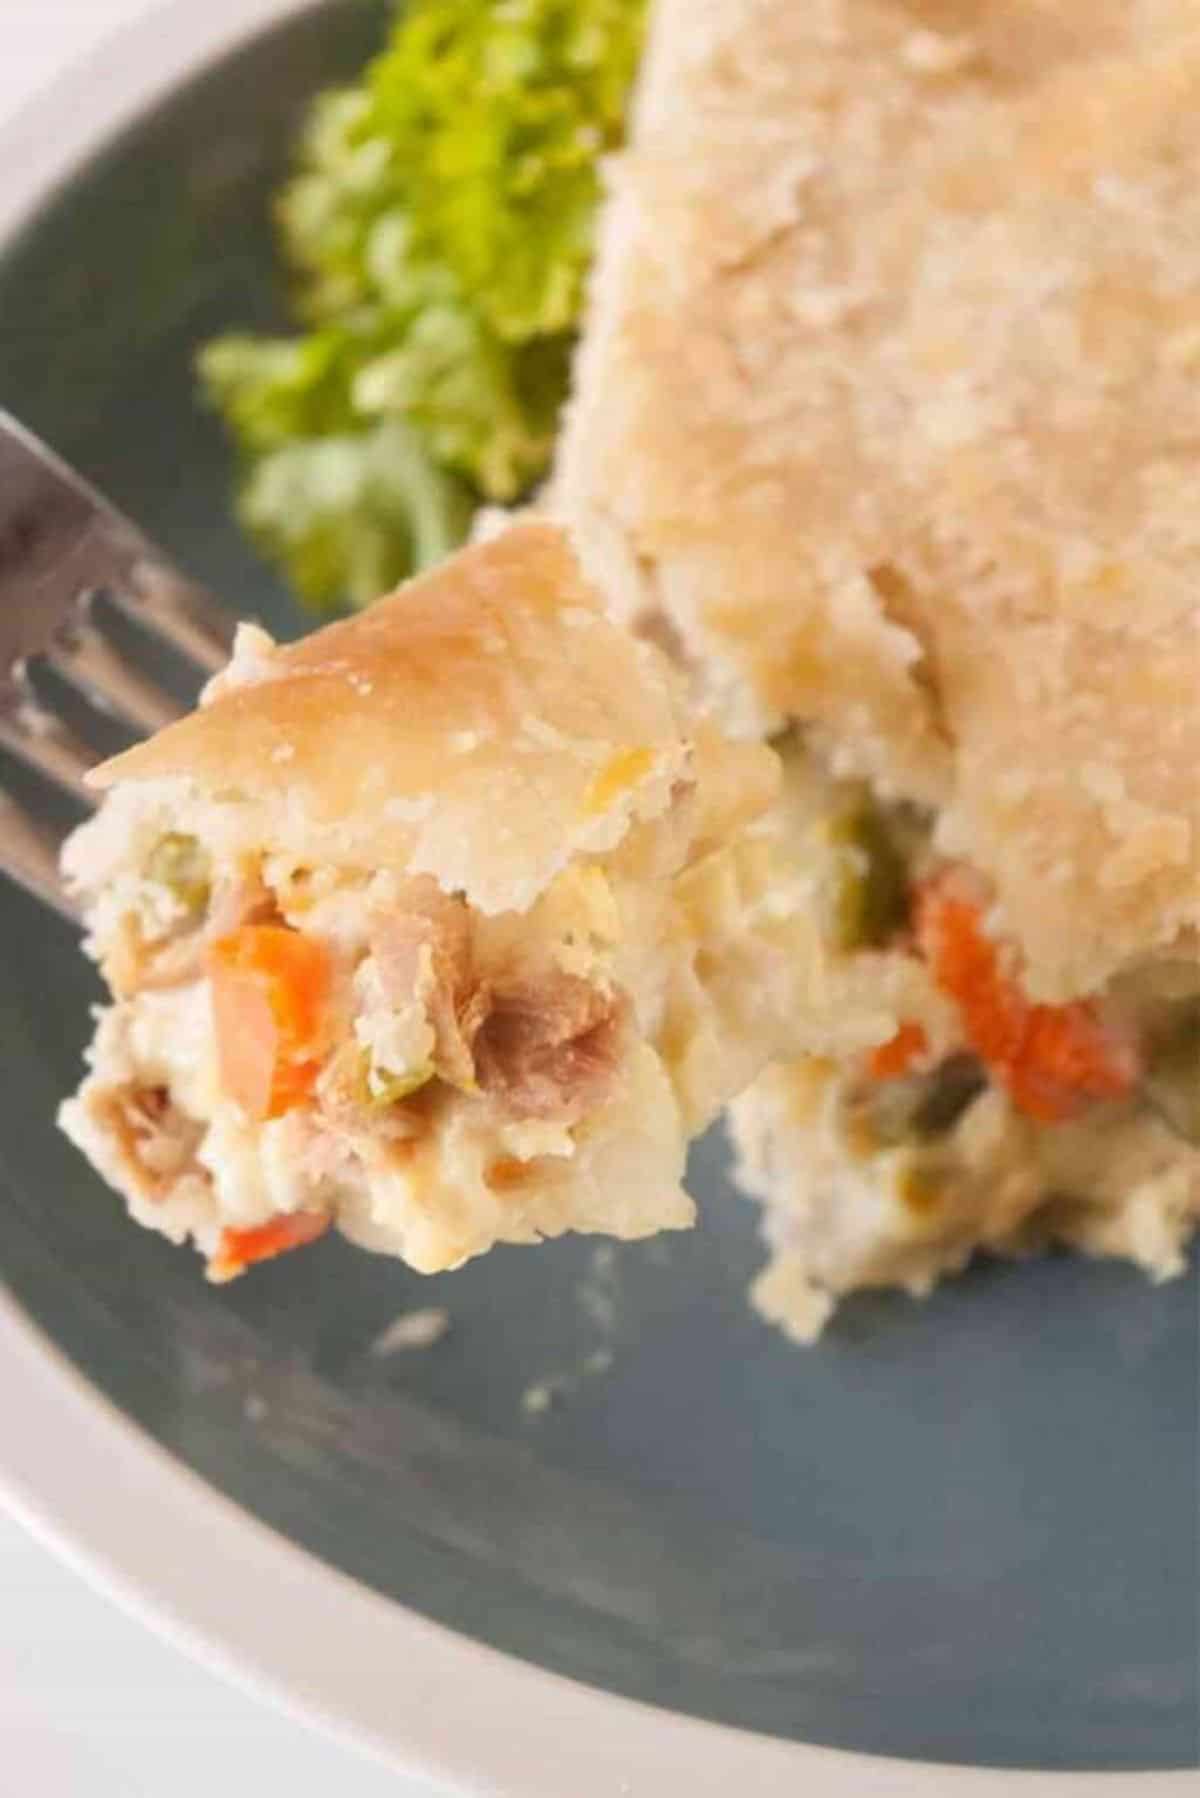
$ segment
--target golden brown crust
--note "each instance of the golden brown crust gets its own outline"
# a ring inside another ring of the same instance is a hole
[[[96,954],[123,974],[120,1000],[102,1016],[82,1092],[62,1109],[62,1125],[145,1224],[197,1242],[216,1272],[242,1265],[241,1234],[330,1217],[352,1239],[433,1273],[502,1242],[531,1242],[572,1229],[631,1238],[691,1224],[695,1210],[680,1185],[688,1140],[766,1060],[783,1034],[772,1015],[742,1016],[776,957],[763,920],[765,875],[747,825],[775,800],[779,760],[761,744],[731,744],[685,710],[679,672],[606,616],[559,529],[527,522],[467,551],[367,612],[282,651],[249,626],[199,712],[100,771],[110,797],[63,851]],[[267,982],[250,991],[266,1026],[247,1066],[234,1065],[245,1019],[206,975],[265,897],[276,951],[283,938],[321,972],[324,999],[304,1033],[298,1077],[276,1106],[275,1076],[288,1055]],[[189,937],[197,948],[180,967],[174,951]],[[172,1177],[160,1189],[151,1152]]]
[[[466,551],[363,613],[270,654],[246,684],[222,683],[208,705],[98,770],[96,785],[180,780],[203,802],[230,796],[253,818],[262,843],[318,858],[432,873],[445,888],[462,890],[484,911],[525,907],[572,854],[618,841],[632,817],[661,811],[691,762],[674,676],[658,652],[634,642],[607,619],[558,528],[526,523]]]
[[[1200,926],[1200,488],[1194,471],[1200,399],[1200,18],[1184,0],[841,0],[792,7],[770,0],[662,0],[633,149],[618,165],[587,347],[557,483],[558,500],[623,592],[625,613],[663,612],[730,716],[751,729],[787,713],[822,725],[841,760],[942,808],[945,844],[991,876],[1004,928],[1023,944],[1031,987],[1050,998],[1087,988]]]

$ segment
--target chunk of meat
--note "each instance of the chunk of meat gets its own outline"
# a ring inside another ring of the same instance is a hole
[[[472,1044],[487,1008],[487,994],[474,975],[469,915],[465,900],[445,893],[431,877],[420,877],[409,884],[401,908],[380,917],[372,928],[370,944],[387,1000],[400,1010],[417,1002],[424,1007],[435,1035],[434,1066],[438,1075],[450,1084],[469,1089],[476,1085]]]
[[[234,873],[223,876],[216,883],[206,922],[205,935],[210,940],[215,940],[247,925],[280,921],[275,896],[265,882],[257,864],[248,864]]]
[[[94,1117],[117,1147],[127,1185],[142,1198],[155,1204],[164,1201],[183,1173],[199,1171],[194,1157],[202,1135],[202,1126],[178,1109],[164,1086],[139,1086],[131,1084],[99,1090],[90,1101]]]
[[[205,962],[205,941],[202,933],[193,929],[156,941],[147,941],[136,916],[127,916],[122,920],[107,947],[101,969],[113,994],[122,1000],[144,991],[165,990],[184,985],[202,976]]]
[[[575,1122],[602,1104],[611,1087],[619,1058],[627,1004],[619,994],[606,993],[585,979],[554,969],[492,992],[489,1009],[475,1036],[475,1065],[479,1086],[515,1118]]]
[[[1082,1000],[1055,1006],[1030,1002],[1022,989],[1011,952],[988,935],[982,923],[982,908],[963,879],[952,870],[925,882],[917,892],[914,919],[917,941],[937,984],[956,1002],[968,1041],[1024,1113],[1044,1123],[1064,1122],[1095,1101],[1127,1097],[1139,1079],[1139,1061],[1135,1046],[1106,1022],[1094,1004]]]
[[[226,1229],[222,1234],[217,1251],[208,1264],[208,1275],[213,1282],[223,1283],[235,1278],[251,1265],[274,1258],[315,1241],[329,1229],[330,1219],[326,1214],[298,1212],[278,1217],[261,1226],[248,1229]]]

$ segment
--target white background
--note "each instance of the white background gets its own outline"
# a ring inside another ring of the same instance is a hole
[[[0,1511],[0,1793],[7,1798],[212,1798],[212,1793],[287,1792],[291,1798],[435,1798],[431,1787],[387,1771],[282,1718],[203,1671],[95,1594]],[[77,59],[114,27],[149,8],[155,0],[0,0],[0,122],[54,76],[66,54]]]

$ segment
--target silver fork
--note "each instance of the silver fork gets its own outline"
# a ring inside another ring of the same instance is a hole
[[[57,819],[56,793],[89,808],[95,803],[83,777],[102,757],[92,738],[118,724],[134,735],[150,733],[187,709],[148,666],[165,649],[179,666],[182,686],[195,688],[226,661],[235,622],[214,597],[179,571],[159,549],[31,434],[0,409],[0,870],[69,918],[75,914],[59,875],[58,856],[68,828]]]

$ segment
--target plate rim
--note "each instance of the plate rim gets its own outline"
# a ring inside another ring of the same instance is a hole
[[[785,1741],[682,1715],[578,1683],[480,1644],[364,1587],[262,1523],[180,1463],[99,1392],[0,1286],[0,1388],[7,1394],[0,1447],[0,1502],[61,1560],[161,1637],[260,1699],[392,1767],[485,1798],[651,1798],[687,1779],[692,1798],[722,1798],[740,1782],[758,1795],[795,1790],[806,1778],[826,1798],[983,1798],[1019,1791],[1023,1798],[1094,1798],[1099,1779],[1111,1798],[1195,1792],[1192,1770],[1108,1774],[978,1769],[885,1758]],[[0,129],[0,259],[55,192],[122,131],[201,70],[283,20],[325,4],[319,0],[168,0],[118,30],[34,95]],[[144,1519],[170,1516],[170,1530],[149,1531]],[[80,1478],[93,1465],[107,1469],[103,1481]],[[226,1544],[213,1566],[212,1541]]]

